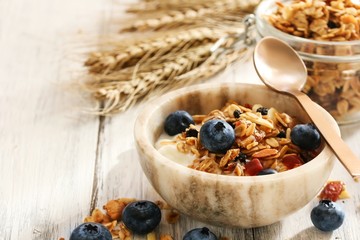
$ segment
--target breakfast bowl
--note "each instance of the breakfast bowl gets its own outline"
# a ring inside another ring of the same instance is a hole
[[[186,87],[166,94],[147,103],[137,118],[134,131],[136,144],[142,169],[151,184],[157,192],[168,204],[181,213],[200,221],[219,226],[247,228],[269,225],[280,220],[303,207],[315,197],[326,182],[333,168],[335,157],[330,148],[322,141],[321,150],[316,157],[302,165],[293,169],[269,175],[255,176],[234,176],[210,173],[187,167],[160,153],[156,146],[157,141],[164,135],[164,121],[170,113],[179,110],[186,110],[190,115],[206,114],[215,109],[219,109],[229,101],[239,102],[249,104],[260,104],[264,106],[273,107],[290,115],[304,123],[310,123],[309,117],[295,100],[289,95],[277,93],[262,85],[238,83],[211,83]],[[318,106],[319,112],[325,121],[329,122],[333,130],[340,134],[337,123],[325,110]]]

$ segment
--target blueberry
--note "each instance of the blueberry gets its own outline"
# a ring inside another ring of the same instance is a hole
[[[317,206],[312,209],[311,214],[311,220],[316,228],[317,228],[322,231],[331,231],[335,230],[341,226],[344,220],[345,215],[343,211],[340,206],[336,203],[329,200],[321,200]]]
[[[193,118],[192,117],[188,112],[181,110],[169,114],[165,120],[164,129],[167,134],[171,136],[173,136],[182,132],[186,130],[190,125],[190,124],[194,124]]]
[[[202,228],[196,228],[191,230],[184,235],[183,240],[218,240],[217,236],[208,229],[209,228],[204,227]]]
[[[200,129],[200,140],[202,145],[207,149],[212,152],[219,153],[223,153],[227,151],[233,144],[235,140],[235,133],[233,127],[225,121],[217,119],[213,119],[208,121],[204,123]]]
[[[132,231],[138,234],[145,234],[149,233],[155,229],[159,224],[161,220],[161,211],[159,207],[153,202],[144,200],[145,201],[139,201],[133,202],[127,205],[124,209],[122,213],[122,220],[126,227]]]
[[[110,232],[106,227],[101,224],[97,223],[87,222],[89,223],[84,223],[80,225],[72,231],[70,238],[70,240],[112,240],[112,236]]]
[[[313,124],[298,124],[292,129],[290,134],[291,140],[294,144],[305,150],[313,150],[319,147],[321,142],[321,138],[320,134],[316,128]]]
[[[256,111],[261,113],[261,115],[267,115],[268,113],[268,108],[264,107],[259,107]]]
[[[277,171],[271,168],[267,168],[269,169],[264,169],[260,171],[257,175],[266,175],[273,174],[277,173]]]

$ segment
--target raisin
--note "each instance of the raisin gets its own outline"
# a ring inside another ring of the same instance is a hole
[[[261,113],[261,115],[267,115],[268,113],[268,108],[264,107],[259,107],[256,111]]]
[[[186,131],[186,137],[193,137],[197,138],[198,134],[198,131],[195,129],[190,129]]]
[[[285,131],[283,131],[279,132],[280,133],[276,136],[278,137],[281,138],[286,138],[286,134]]]
[[[233,115],[235,118],[239,118],[241,113],[241,111],[237,110],[236,109],[233,113]]]
[[[327,25],[330,29],[338,28],[339,27],[338,24],[334,23],[336,22],[330,21],[329,21]]]
[[[247,155],[243,153],[239,153],[239,154],[235,159],[235,161],[238,161],[242,163],[245,163],[247,158]]]

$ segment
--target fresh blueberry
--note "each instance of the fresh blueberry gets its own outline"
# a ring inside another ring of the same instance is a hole
[[[257,175],[266,175],[273,174],[277,173],[277,171],[271,168],[267,168],[269,169],[264,169],[260,171]]]
[[[89,222],[88,223],[84,223],[75,228],[72,232],[70,238],[70,240],[112,240],[112,236],[110,232],[106,227],[101,224],[97,223]]]
[[[145,201],[139,201],[133,202],[127,205],[124,209],[122,213],[122,220],[126,227],[132,231],[139,234],[145,234],[149,233],[155,229],[159,224],[161,220],[161,211],[159,207],[153,202],[144,200]]]
[[[218,240],[217,236],[208,229],[209,228],[204,227],[202,228],[196,228],[191,230],[184,235],[183,240]]]
[[[259,107],[256,111],[261,113],[261,115],[267,115],[268,113],[268,108],[264,107]]]
[[[317,206],[312,209],[311,214],[311,220],[316,228],[317,228],[322,231],[331,231],[335,230],[340,227],[343,223],[345,215],[343,211],[340,206],[336,203],[329,200],[321,200]]]
[[[202,145],[207,149],[212,152],[219,153],[223,153],[227,151],[233,144],[235,140],[235,133],[233,127],[225,121],[217,119],[213,119],[208,121],[204,123],[200,129],[200,140]]]
[[[321,138],[320,134],[316,128],[313,124],[298,124],[292,129],[290,134],[291,140],[294,144],[305,150],[313,150],[319,147],[321,142]]]
[[[186,130],[190,125],[190,124],[194,124],[193,118],[192,117],[188,112],[181,110],[169,114],[165,120],[164,129],[167,134],[171,136],[173,136],[182,132]]]

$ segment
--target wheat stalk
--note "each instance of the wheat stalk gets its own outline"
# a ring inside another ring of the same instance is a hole
[[[140,16],[147,12],[153,8],[158,9],[151,14],[145,16],[145,19],[141,19],[134,22],[128,26],[122,29],[123,32],[157,30],[168,29],[197,23],[203,21],[204,19],[216,17],[219,18],[230,15],[243,15],[252,10],[258,4],[259,0],[227,0],[225,1],[213,1],[207,2],[203,1],[199,4],[191,4],[190,1],[182,3],[177,1],[173,3],[167,3],[163,6],[161,2],[155,2],[145,3],[145,5],[154,3],[157,4],[155,7],[147,6],[133,8],[131,11],[136,12]],[[172,9],[166,11],[164,9]]]
[[[103,115],[110,115],[116,113],[125,111],[138,101],[146,97],[150,97],[184,85],[190,84],[213,75],[219,72],[246,52],[246,48],[216,51],[218,52],[213,53],[209,50],[215,45],[211,43],[191,48],[176,54],[169,54],[155,60],[150,63],[146,63],[114,72],[108,75],[93,75],[91,79],[84,84],[94,97],[102,102],[102,106],[96,112],[96,114]],[[234,42],[234,38],[229,38],[224,42],[223,46],[230,45]]]
[[[91,73],[107,74],[127,67],[133,66],[140,61],[143,62],[151,58],[155,58],[163,55],[171,51],[173,53],[183,51],[189,48],[210,42],[215,42],[221,37],[228,34],[234,33],[240,29],[224,28],[216,28],[203,27],[180,31],[176,33],[169,34],[164,37],[159,37],[147,39],[143,41],[137,42],[130,45],[126,44],[119,44],[112,50],[100,52],[92,52],[85,63]]]
[[[91,80],[89,80],[86,84],[87,89],[99,100],[103,101],[103,108],[99,110],[98,114],[103,115],[111,114],[124,111],[133,105],[138,100],[154,90],[155,88],[168,85],[176,86],[176,82],[173,81],[175,77],[183,74],[197,67],[209,57],[210,53],[210,47],[214,44],[211,43],[192,48],[177,54],[167,55],[157,59],[149,64],[144,64],[140,66],[136,66],[112,73],[108,75],[93,75]]]
[[[195,1],[191,0],[174,0],[168,1],[157,0],[155,1],[143,1],[142,3],[138,3],[131,6],[127,9],[127,12],[132,13],[141,13],[156,12],[162,10],[166,11],[170,9],[172,10],[185,9],[192,9],[197,10],[201,9],[222,7],[227,6],[227,7],[237,5],[235,6],[241,7],[245,10],[251,10],[254,6],[258,4],[259,0],[199,0]]]
[[[92,113],[103,115],[109,115],[125,111],[139,101],[165,92],[169,90],[184,86],[217,74],[231,63],[241,58],[248,52],[248,47],[244,45],[239,47],[239,34],[244,32],[244,25],[242,21],[245,11],[255,6],[259,0],[199,0],[195,4],[190,0],[142,0],[142,6],[154,6],[147,9],[135,8],[128,10],[138,15],[145,13],[145,19],[133,24],[126,30],[135,31],[127,34],[134,36],[134,32],[151,29],[155,30],[175,27],[176,30],[168,31],[165,37],[162,31],[155,34],[163,36],[153,36],[155,32],[147,32],[151,37],[144,40],[125,43],[121,41],[106,48],[111,50],[92,52],[84,64],[88,69],[89,74],[84,86],[90,95],[96,99],[98,104]],[[172,10],[164,12],[171,5]],[[214,51],[214,46],[220,47]],[[154,14],[159,17],[151,18]]]

